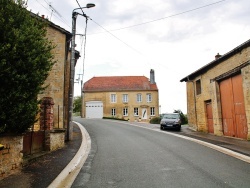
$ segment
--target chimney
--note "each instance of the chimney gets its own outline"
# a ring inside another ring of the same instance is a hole
[[[216,56],[215,55],[215,60],[219,59],[221,56],[218,52]]]
[[[151,69],[150,72],[150,84],[155,84],[155,74],[153,69]]]

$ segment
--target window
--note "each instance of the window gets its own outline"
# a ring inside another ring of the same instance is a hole
[[[149,92],[147,95],[147,102],[152,102],[152,96]]]
[[[128,116],[128,108],[123,108],[123,116]]]
[[[202,81],[198,80],[196,82],[196,95],[202,94],[201,93],[201,82]]]
[[[115,116],[116,114],[116,110],[117,109],[113,108],[111,110],[111,116]]]
[[[134,108],[134,116],[138,116],[139,115],[138,108]]]
[[[141,94],[137,94],[137,102],[142,102],[142,95]]]
[[[155,116],[155,107],[151,107],[150,110],[150,114],[151,116]]]
[[[126,103],[128,102],[128,94],[123,94],[123,102]]]
[[[111,94],[111,103],[116,103],[116,94]]]

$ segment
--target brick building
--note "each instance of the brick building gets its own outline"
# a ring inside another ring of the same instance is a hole
[[[198,131],[208,132],[220,136],[227,136],[250,140],[250,40],[249,40],[235,48],[222,56],[218,54],[216,55],[214,60],[206,65],[180,80],[182,82],[186,82],[187,94],[187,109],[189,125]]]
[[[83,98],[82,113],[82,117],[89,118],[97,118],[110,117],[123,118],[127,120],[134,121],[149,121],[153,117],[159,116],[159,108],[158,89],[155,80],[154,70],[151,69],[150,74],[150,80],[144,76],[116,76],[98,77],[94,77],[84,83],[83,90]]]

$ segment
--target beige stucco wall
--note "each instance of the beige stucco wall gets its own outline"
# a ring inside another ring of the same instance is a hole
[[[250,46],[249,48],[244,49],[228,59],[227,59],[203,74],[198,76],[195,78],[186,82],[187,92],[187,109],[189,124],[190,126],[199,131],[207,132],[208,131],[207,127],[206,116],[205,102],[211,100],[212,104],[213,117],[214,129],[214,135],[223,135],[222,128],[222,120],[220,99],[219,88],[218,82],[213,79],[249,61],[250,59]],[[250,139],[250,76],[249,65],[241,69],[241,73],[243,80],[243,88],[245,103],[245,107],[248,125],[248,139]],[[202,92],[198,95],[195,94],[195,82],[200,79]]]
[[[151,119],[149,118],[158,117],[159,115],[159,106],[158,91],[122,91],[120,92],[100,92],[84,93],[83,95],[82,116],[85,117],[86,113],[85,109],[86,103],[86,102],[91,101],[102,101],[103,103],[103,116],[106,117],[112,117],[111,114],[111,110],[112,108],[116,108],[116,117],[119,118],[123,118],[130,121],[143,121],[143,120],[138,118],[142,118],[142,109],[145,108],[147,109],[147,120],[144,121],[148,121]],[[111,94],[116,94],[117,98],[117,102],[115,103],[111,103],[110,99]],[[142,93],[142,102],[138,103],[136,100],[136,97],[138,93]],[[146,95],[147,93],[151,93],[152,97],[152,102],[147,102],[146,99]],[[123,94],[128,94],[128,103],[123,103],[122,98]],[[155,107],[155,116],[150,116],[150,107]],[[124,106],[128,108],[128,116],[123,116],[123,110]],[[136,106],[139,110],[139,116],[134,116],[134,108],[136,108]]]

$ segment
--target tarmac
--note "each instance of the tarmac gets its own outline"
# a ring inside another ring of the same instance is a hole
[[[71,187],[72,184],[88,156],[91,145],[91,140],[88,133],[83,126],[76,122],[74,122],[73,131],[73,139],[65,144],[65,147],[52,152],[45,152],[25,158],[25,162],[27,165],[18,173],[11,175],[0,181],[0,187],[11,188],[43,188],[47,187],[51,188],[62,187]],[[250,164],[250,141],[242,140],[240,139],[222,136],[217,136],[210,134],[198,132],[191,129],[186,125],[182,125],[181,132],[175,131],[161,131],[161,132],[177,136],[203,145],[244,161]],[[152,124],[135,122],[129,124],[156,131],[160,131],[160,125]]]

